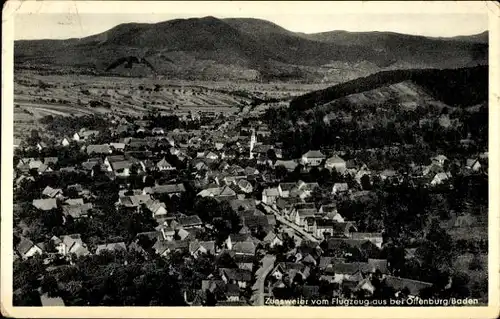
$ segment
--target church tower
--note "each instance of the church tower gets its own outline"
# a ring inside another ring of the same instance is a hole
[[[250,151],[249,158],[252,159],[253,159],[253,154],[252,152],[257,142],[257,139],[255,133],[255,129],[253,128],[252,127],[251,132],[252,132],[250,140]]]

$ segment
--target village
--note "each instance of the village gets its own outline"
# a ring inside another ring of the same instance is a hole
[[[452,188],[456,173],[452,173],[450,162],[459,167],[462,175],[487,176],[487,151],[470,158],[452,159],[439,153],[428,159],[428,166],[409,163],[406,172],[389,169],[375,170],[360,161],[343,159],[342,153],[331,149],[311,149],[298,158],[287,158],[280,142],[269,144],[274,130],[261,117],[242,117],[232,114],[192,112],[181,116],[169,114],[181,123],[182,128],[154,126],[160,122],[152,119],[128,119],[111,115],[104,119],[108,127],[75,126],[73,132],[57,136],[47,132],[39,132],[28,142],[15,144],[14,204],[15,239],[14,258],[18,262],[36,258],[43,259],[43,277],[79,263],[77,259],[108,254],[135,254],[145,259],[156,258],[168,259],[181,254],[183,262],[200,260],[209,255],[217,260],[215,268],[180,290],[185,305],[265,306],[265,298],[281,299],[335,297],[364,299],[369,298],[416,298],[445,293],[453,287],[451,274],[442,285],[407,275],[389,252],[394,244],[387,236],[388,226],[383,221],[371,223],[356,217],[356,205],[350,204],[353,214],[345,213],[349,203],[371,203],[378,188],[402,187],[427,190]],[[104,214],[114,211],[112,216],[133,216],[129,233],[116,237],[83,233]],[[439,223],[450,229],[475,226],[476,218],[469,213],[453,212]],[[400,254],[401,263],[420,263],[415,242],[408,238]],[[42,305],[68,305],[68,300],[50,291],[40,291]],[[34,231],[26,211],[36,211],[42,230]],[[64,280],[55,276],[55,291],[66,289]],[[82,228],[82,233],[70,232]]]

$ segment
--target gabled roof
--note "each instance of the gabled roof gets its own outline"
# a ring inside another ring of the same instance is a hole
[[[299,165],[296,161],[292,160],[277,160],[274,165],[275,168],[279,166],[282,166],[289,170],[293,170]]]
[[[63,214],[66,216],[70,216],[76,219],[87,215],[88,211],[92,208],[92,204],[90,203],[85,203],[87,204],[69,205],[65,205],[61,208],[63,209]]]
[[[239,242],[250,241],[251,243],[252,239],[252,236],[248,234],[234,234],[234,233],[229,235],[229,238],[233,244]]]
[[[48,165],[49,164],[54,164],[58,162],[58,157],[45,157],[44,160],[44,164]]]
[[[174,166],[170,164],[165,158],[165,157],[161,159],[156,165],[158,167],[172,167]]]
[[[279,192],[277,188],[267,188],[263,190],[263,194],[265,194],[267,196],[279,196]]]
[[[34,206],[38,209],[42,210],[47,211],[57,208],[57,203],[56,199],[52,198],[47,198],[49,199],[34,199],[32,205]]]
[[[184,227],[200,225],[202,225],[202,222],[199,216],[197,215],[190,215],[192,216],[188,216],[178,217],[177,220],[179,224],[179,226]]]
[[[297,202],[297,203],[293,205],[294,209],[298,210],[305,209],[315,209],[315,203],[311,202]]]
[[[158,185],[153,187],[153,193],[156,194],[165,194],[178,193],[185,192],[185,188],[183,184],[179,183],[180,184],[174,184]]]
[[[196,241],[191,241],[189,244],[189,251],[190,253],[194,253],[196,251],[201,247],[202,247],[209,252],[213,254],[215,251],[215,241],[200,241],[194,240]]]
[[[225,275],[228,280],[242,281],[246,281],[247,282],[251,281],[252,276],[252,272],[251,271],[237,268],[221,268],[221,272]]]
[[[107,154],[111,153],[111,149],[109,145],[107,144],[103,144],[99,145],[88,145],[86,148],[87,154],[91,154],[95,153],[100,154]]]
[[[120,150],[126,149],[125,148],[126,144],[124,143],[110,143],[110,146],[115,149]]]
[[[333,187],[333,190],[340,191],[347,191],[349,188],[347,183],[335,183]]]
[[[66,305],[61,297],[49,297],[47,293],[45,293],[40,295],[40,300],[42,307],[63,307]]]
[[[289,191],[293,189],[297,185],[296,183],[292,183],[288,182],[289,183],[279,183],[278,187],[283,191]]]
[[[96,250],[96,254],[100,254],[102,252],[106,250],[111,251],[125,251],[127,250],[126,246],[124,242],[119,242],[115,243],[110,243],[99,245],[98,246]]]
[[[23,256],[35,245],[30,239],[23,237],[22,237],[18,245],[17,246],[17,250],[20,255]]]
[[[153,246],[153,248],[157,254],[162,254],[167,250],[186,250],[186,252],[189,248],[189,241],[185,240],[175,240],[171,241],[157,241]]]
[[[55,189],[49,186],[46,186],[44,190],[42,191],[42,195],[44,195],[50,197],[54,197],[58,195],[58,194],[62,194],[62,189]]]
[[[235,196],[236,194],[236,193],[233,189],[228,186],[224,186],[220,192],[218,196]]]
[[[385,276],[385,283],[389,286],[393,288],[397,291],[400,291],[407,287],[411,296],[418,296],[420,291],[425,288],[432,287],[431,283],[403,278],[396,277],[389,275]]]
[[[245,241],[243,242],[238,242],[233,245],[232,250],[233,251],[236,253],[243,254],[254,255],[255,254],[256,246],[253,241]]]
[[[336,155],[334,155],[326,160],[326,164],[346,164],[346,161],[344,160],[340,157]]]
[[[318,211],[314,208],[310,209],[306,208],[307,209],[298,209],[297,212],[298,216],[300,216],[302,218],[310,217],[314,217],[317,212]]]
[[[84,203],[84,202],[83,198],[76,198],[74,199],[71,198],[67,199],[64,203],[64,204],[69,205],[83,205]]]
[[[304,154],[303,153],[303,157],[310,158],[325,158],[325,156],[321,151],[317,150],[311,150]]]

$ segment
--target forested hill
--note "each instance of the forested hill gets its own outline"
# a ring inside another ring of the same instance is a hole
[[[468,106],[477,104],[487,100],[488,92],[488,66],[477,66],[477,67],[454,69],[418,69],[386,71],[379,72],[375,74],[343,83],[321,90],[311,92],[293,99],[290,104],[290,108],[292,112],[299,112],[319,106],[348,95],[375,89],[379,87],[406,81],[411,81],[420,86],[437,100],[439,100],[451,106]]]

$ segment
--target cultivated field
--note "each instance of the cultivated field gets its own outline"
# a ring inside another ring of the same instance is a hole
[[[104,114],[127,115],[139,117],[152,110],[170,113],[180,113],[204,111],[231,114],[239,112],[257,114],[264,112],[267,108],[287,104],[292,97],[326,87],[331,84],[313,84],[309,85],[290,83],[261,83],[222,81],[218,82],[177,80],[167,79],[161,76],[137,77],[106,77],[86,75],[49,75],[30,70],[16,70],[14,90],[14,136],[21,139],[33,129],[44,129],[38,121],[45,116],[78,116],[94,114]],[[268,100],[279,100],[279,102],[261,102]],[[254,106],[255,101],[260,101],[257,106]]]

